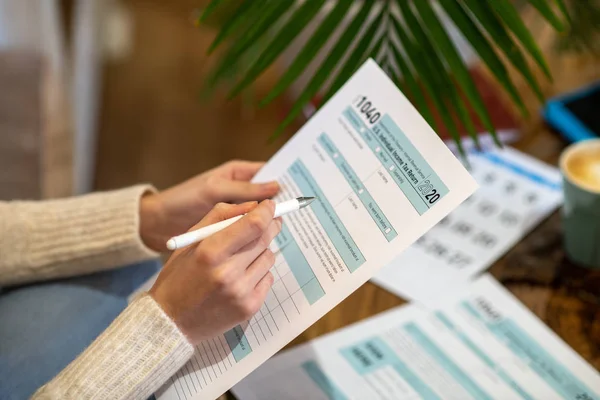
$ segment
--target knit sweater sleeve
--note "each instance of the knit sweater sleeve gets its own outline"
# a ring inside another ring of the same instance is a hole
[[[14,285],[29,282],[84,274],[121,266],[159,256],[145,246],[139,234],[140,197],[147,192],[155,192],[151,186],[140,185],[119,190],[96,193],[59,200],[0,202],[0,286]]]
[[[194,348],[175,324],[162,310],[152,297],[146,294],[138,298],[77,358],[53,379],[35,393],[31,400],[78,399],[113,399],[117,400],[132,399],[146,399],[158,389],[192,357]]]

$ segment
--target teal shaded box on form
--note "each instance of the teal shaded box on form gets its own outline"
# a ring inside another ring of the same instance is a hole
[[[349,400],[343,393],[331,380],[322,370],[316,362],[313,361],[309,361],[302,364],[302,367],[307,374],[312,379],[328,398],[330,400]]]
[[[252,350],[246,337],[243,329],[239,324],[233,328],[225,333],[224,335],[232,353],[236,361],[238,362],[246,356],[252,352]]]
[[[347,107],[343,113],[349,122],[363,138],[369,147],[385,168],[413,206],[417,212],[421,215],[429,209],[450,191],[406,136],[387,114],[371,129],[365,124],[351,107]]]
[[[485,364],[497,373],[502,380],[525,400],[535,400],[535,398],[530,395],[516,382],[510,377],[506,371],[497,364],[461,330],[453,324],[445,314],[440,311],[436,311],[435,314],[436,318],[452,332],[456,335],[461,342],[467,347]]]
[[[407,384],[411,386],[424,400],[440,400],[439,396],[397,356],[393,349],[380,337],[374,337],[349,347],[339,350],[345,359],[351,364],[355,371],[361,375],[366,375],[386,366],[391,366]]]
[[[415,177],[418,181],[411,180],[415,186],[421,184],[428,179],[430,183],[442,197],[450,191],[447,187],[408,138],[395,123],[387,113],[381,119],[376,126],[381,128],[387,136],[388,134],[393,142],[394,152],[398,152],[398,157],[408,165],[408,168],[414,168],[413,173],[419,175]],[[425,199],[424,195],[420,190],[419,194]]]
[[[374,134],[360,119],[356,113],[349,106],[344,113],[344,114],[354,127],[365,140],[369,147],[380,162],[383,168],[385,168],[390,175],[392,179],[405,195],[417,212],[421,215],[429,209],[425,201],[419,197],[414,187],[408,182],[407,178],[393,159],[392,156],[381,141]]]
[[[488,321],[469,301],[463,301],[462,307],[473,316],[479,320],[518,357],[524,361],[550,386],[565,399],[596,399],[600,398],[598,394],[590,389],[550,354],[534,339],[511,319],[502,318],[498,321]]]
[[[404,326],[404,331],[431,357],[463,387],[470,395],[479,400],[494,400],[459,367],[414,323],[409,323]]]
[[[316,196],[317,198],[311,205],[312,210],[325,230],[325,231],[351,273],[356,270],[366,261],[361,252],[335,211],[324,195],[321,189],[308,170],[300,160],[296,160],[288,170],[291,176],[299,188],[303,196]]]
[[[275,241],[279,248],[297,282],[304,294],[306,299],[311,305],[324,296],[325,292],[320,284],[308,262],[301,251],[301,249],[293,238],[290,232],[284,222],[280,234],[276,236]]]
[[[330,157],[333,162],[338,168],[356,195],[364,205],[373,220],[388,242],[397,237],[397,233],[385,215],[362,182],[341,153],[333,143],[326,133],[319,135],[319,142]]]

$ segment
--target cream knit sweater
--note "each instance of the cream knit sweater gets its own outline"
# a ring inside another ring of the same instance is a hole
[[[0,202],[0,286],[5,286],[89,273],[125,265],[158,256],[143,244],[139,235],[139,200],[145,191],[154,191],[153,187],[141,185],[117,191],[100,193],[66,199],[35,202]],[[193,347],[173,322],[150,296],[143,294],[130,304],[114,322],[76,359],[54,378],[35,393],[33,399],[146,399],[189,360],[193,353]]]

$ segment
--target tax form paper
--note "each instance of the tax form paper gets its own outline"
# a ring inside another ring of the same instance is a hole
[[[447,400],[600,400],[600,375],[488,274],[468,285],[461,295],[433,312],[414,304],[399,307],[278,354],[233,388],[233,393],[241,400],[348,400],[352,399],[371,400]]]
[[[261,310],[251,319],[220,336],[199,344],[193,359],[156,393],[158,399],[216,398],[246,376],[368,280],[474,192],[477,183],[374,61],[368,60],[353,76],[266,165],[255,177],[255,181],[279,180],[283,190],[275,200],[279,202],[302,196],[319,197],[310,207],[283,217],[283,229],[271,246],[277,257],[272,271],[275,282]]]

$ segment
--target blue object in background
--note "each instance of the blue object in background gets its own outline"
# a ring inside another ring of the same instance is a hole
[[[591,85],[569,93],[550,99],[543,108],[542,115],[546,122],[561,133],[569,142],[575,142],[600,137],[600,130],[596,128],[600,125],[600,82]]]

